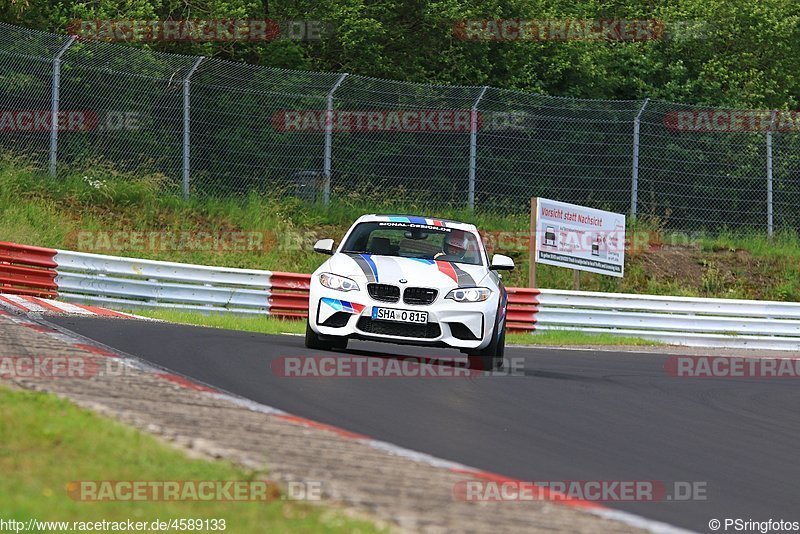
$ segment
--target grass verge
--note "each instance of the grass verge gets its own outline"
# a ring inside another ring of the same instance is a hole
[[[624,336],[602,333],[589,333],[567,330],[548,330],[531,333],[508,333],[506,340],[508,344],[517,345],[562,346],[566,347],[573,346],[651,346],[664,345],[659,342],[636,337]]]
[[[431,214],[425,204],[396,204],[378,195],[336,196],[336,202],[327,208],[275,193],[219,198],[192,197],[187,203],[170,191],[176,184],[162,175],[141,173],[132,175],[95,165],[88,171],[67,170],[55,180],[19,158],[0,155],[0,240],[86,252],[200,264],[310,273],[325,259],[310,249],[317,238],[331,237],[339,241],[353,220],[364,213],[414,213],[475,223],[485,234],[490,250],[513,257],[518,269],[504,274],[505,285],[526,287],[528,278],[528,215],[503,216],[469,212],[459,208],[436,210]],[[667,295],[800,301],[800,238],[795,230],[780,231],[773,239],[759,233],[704,233],[701,228],[688,232],[666,231],[663,221],[641,217],[626,230],[634,247],[626,252],[625,278],[619,278],[583,272],[580,277],[582,290]],[[537,271],[538,286],[556,289],[572,289],[573,275],[569,269],[539,264]]]
[[[128,310],[128,313],[169,322],[184,324],[269,334],[282,334],[289,333],[300,334],[305,332],[305,322],[298,320],[285,320],[267,315],[256,315],[248,316],[220,313],[206,313],[168,309],[148,309],[146,310]]]
[[[378,528],[367,522],[354,520],[330,508],[277,498],[268,502],[176,501],[133,501],[91,502],[75,500],[69,496],[67,487],[70,482],[83,480],[152,481],[266,480],[265,474],[241,469],[227,462],[189,459],[180,451],[160,442],[153,437],[76,406],[51,394],[11,390],[0,386],[0,488],[0,500],[3,504],[4,518],[26,521],[30,518],[48,521],[146,521],[188,518],[197,519],[225,519],[228,532],[375,532]]]
[[[197,312],[162,309],[129,311],[142,316],[177,323],[269,334],[283,334],[287,333],[302,334],[305,330],[305,322],[278,319],[267,315],[239,316],[215,313],[207,314]],[[617,336],[610,334],[596,334],[565,330],[549,330],[532,333],[522,333],[516,332],[507,334],[507,343],[517,345],[576,346],[607,345],[631,345],[636,346],[659,345],[660,343],[635,337]]]

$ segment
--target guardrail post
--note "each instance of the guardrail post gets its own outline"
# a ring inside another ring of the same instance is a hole
[[[767,216],[768,236],[771,238],[774,232],[773,215],[773,159],[772,134],[773,127],[777,112],[774,109],[771,114],[771,119],[769,127],[766,134],[767,180]]]
[[[634,122],[633,149],[632,178],[631,203],[631,217],[634,222],[637,216],[638,194],[639,157],[640,139],[640,119],[650,99],[646,98],[643,103],[636,116]]]
[[[329,91],[327,95],[326,102],[325,142],[324,147],[324,162],[323,177],[324,181],[323,192],[323,205],[328,206],[330,202],[331,177],[332,161],[332,143],[333,121],[333,97],[334,93],[348,75],[348,73],[343,73]]]
[[[183,136],[182,143],[183,149],[182,172],[182,177],[183,199],[188,201],[189,195],[190,152],[190,89],[189,91],[190,78],[200,64],[206,57],[200,56],[195,62],[187,74],[183,81]]]
[[[53,60],[53,72],[51,92],[51,115],[50,134],[49,157],[49,174],[52,178],[56,176],[58,129],[59,128],[58,117],[60,101],[60,83],[61,57],[74,42],[76,39],[73,35],[57,53]]]
[[[469,172],[468,206],[470,210],[474,210],[475,198],[476,166],[477,152],[478,107],[481,100],[489,86],[484,86],[475,101],[471,109],[470,134],[470,149]]]

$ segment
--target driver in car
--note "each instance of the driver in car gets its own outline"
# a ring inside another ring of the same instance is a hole
[[[460,262],[464,260],[470,247],[470,241],[465,232],[457,230],[445,236],[442,246],[442,251],[433,256],[436,260]]]

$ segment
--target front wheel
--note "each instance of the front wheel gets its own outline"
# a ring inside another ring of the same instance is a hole
[[[505,324],[497,326],[501,328],[499,336],[493,332],[492,340],[488,346],[477,353],[468,357],[470,367],[477,370],[491,371],[502,368],[504,359],[505,337]]]
[[[310,349],[317,350],[346,349],[348,343],[348,339],[344,337],[323,337],[313,331],[307,322],[305,337],[305,347]]]

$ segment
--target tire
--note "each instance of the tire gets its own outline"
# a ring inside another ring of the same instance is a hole
[[[310,349],[319,350],[346,349],[348,342],[348,338],[342,337],[320,336],[311,329],[310,324],[307,323],[305,337],[305,347]]]
[[[469,356],[469,364],[471,368],[478,370],[490,371],[502,368],[504,355],[505,341],[505,323],[497,327],[502,329],[499,336],[493,335],[492,340],[488,346],[477,353]]]
[[[348,338],[344,337],[334,337],[330,338],[329,342],[332,349],[343,350],[347,348],[348,344]]]

